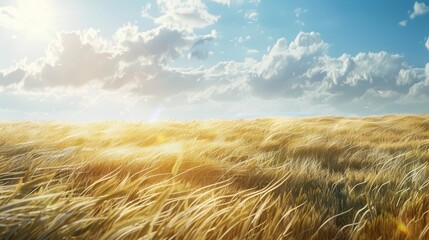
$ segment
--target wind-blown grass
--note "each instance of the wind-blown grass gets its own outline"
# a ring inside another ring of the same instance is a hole
[[[258,239],[429,239],[429,115],[355,118],[329,117],[296,119],[274,118],[248,120],[139,123],[114,122],[83,124],[29,122],[0,122],[0,239]]]

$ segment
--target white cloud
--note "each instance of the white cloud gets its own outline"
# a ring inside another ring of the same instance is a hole
[[[367,101],[366,97],[378,97],[382,99],[386,97],[385,93],[389,93],[389,96],[393,96],[397,97],[407,94],[408,89],[414,84],[422,80],[421,70],[412,68],[407,65],[402,56],[394,54],[389,54],[385,52],[379,52],[377,53],[360,53],[355,56],[344,55],[339,58],[330,58],[325,61],[321,72],[324,77],[324,83],[319,90],[324,89],[320,93],[330,100],[328,102],[337,103],[348,103],[351,101]],[[378,104],[383,103],[372,100],[373,104]],[[400,99],[390,99],[394,101]]]
[[[208,58],[208,57],[212,52],[208,50],[208,46],[207,48],[208,43],[214,41],[217,37],[217,31],[212,29],[211,33],[204,36],[199,37],[192,45],[190,49],[190,53],[188,54],[188,58],[195,58],[200,60],[204,60]]]
[[[235,37],[230,41],[233,42],[235,46],[243,44],[245,42],[250,40],[251,38],[251,36],[249,35],[245,36],[241,36]]]
[[[299,7],[295,9],[294,8],[295,15],[297,19],[295,20],[295,24],[300,27],[301,27],[301,28],[305,26],[304,20],[303,22],[301,19],[299,19],[303,16],[302,15],[306,14],[308,11],[309,10],[305,9]]]
[[[229,8],[231,5],[235,6],[239,6],[243,4],[243,3],[247,3],[252,4],[256,6],[258,6],[260,4],[260,0],[211,0],[211,1],[228,6]]]
[[[417,2],[417,0],[414,4],[413,9],[412,11],[409,11],[409,18],[412,20],[416,18],[417,16],[421,16],[429,12],[429,7],[423,2]],[[408,20],[403,20],[398,23],[398,24],[403,27],[406,27],[408,23]]]
[[[142,9],[141,14],[142,17],[152,19],[154,18],[148,13],[151,9],[152,7],[151,3],[146,3]]]
[[[254,64],[250,70],[249,83],[254,96],[258,96],[267,99],[300,99],[300,101],[309,102],[316,106],[330,106],[336,108],[343,113],[355,114],[389,112],[424,112],[426,108],[422,105],[414,105],[418,98],[421,103],[429,100],[429,83],[428,79],[429,73],[429,63],[426,69],[410,67],[400,55],[383,52],[370,53],[360,53],[354,56],[344,54],[339,57],[329,57],[328,52],[328,45],[323,41],[318,33],[300,33],[289,45],[285,39],[279,39],[269,51],[258,63]]]
[[[407,25],[408,21],[409,20],[403,20],[398,23],[398,24],[403,27],[405,27]]]
[[[132,94],[142,96],[153,96],[160,99],[186,91],[195,91],[204,87],[206,83],[201,81],[203,72],[172,68],[166,66],[170,61],[180,56],[186,55],[188,51],[195,57],[205,58],[204,54],[211,55],[210,50],[205,53],[202,47],[216,38],[217,33],[214,29],[210,34],[200,36],[187,32],[161,27],[161,26],[141,33],[136,25],[128,24],[119,29],[115,34],[112,41],[106,40],[95,29],[89,29],[82,32],[68,32],[60,33],[57,39],[51,42],[45,56],[32,63],[26,63],[11,69],[0,72],[0,89],[13,86],[18,90],[33,92],[45,91],[51,89],[60,89],[91,88],[96,86],[109,91],[116,91],[123,88]]]
[[[60,86],[71,87],[79,87],[96,80],[102,80],[113,75],[117,66],[118,60],[114,58],[114,52],[104,51],[106,49],[101,44],[104,42],[95,30],[90,29],[81,33],[79,32],[61,33],[58,38],[51,43],[47,53],[47,57],[38,60],[37,64],[39,68],[35,72],[29,73],[25,80],[24,85],[25,88],[40,88]]]
[[[300,18],[303,14],[307,13],[308,11],[309,10],[305,9],[299,7],[295,9],[294,10],[296,17],[296,18]]]
[[[217,37],[217,33],[214,29],[210,34],[200,36],[184,31],[160,27],[143,32],[139,32],[135,25],[127,25],[120,29],[116,34],[117,44],[121,46],[122,52],[115,57],[119,60],[118,69],[110,81],[104,81],[104,88],[115,90],[115,89],[124,87],[128,88],[131,93],[142,96],[152,96],[160,99],[183,92],[190,91],[194,91],[203,87],[206,83],[197,81],[201,77],[201,73],[182,69],[171,68],[167,66],[170,61],[184,55],[189,51],[189,56],[194,58],[205,59],[211,53],[204,47],[207,43],[212,41]]]
[[[230,6],[231,2],[231,0],[211,0],[214,2],[228,6]]]
[[[260,4],[261,0],[248,0],[248,2],[253,4],[258,5]]]
[[[249,20],[249,22],[254,22],[258,21],[258,17],[259,15],[257,11],[255,10],[248,10],[245,14],[245,18]]]
[[[255,49],[249,49],[249,51],[248,49],[246,53],[249,55],[252,55],[260,53],[259,52],[259,51]]]
[[[219,19],[219,16],[214,15],[208,12],[206,5],[200,0],[191,0],[187,1],[183,0],[176,1],[162,0],[157,0],[158,7],[162,15],[154,20],[155,23],[169,27],[183,28],[190,29],[199,28],[203,28],[213,24]]]
[[[161,62],[166,62],[172,59],[179,57],[187,46],[193,41],[194,35],[186,31],[182,31],[177,29],[172,29],[160,26],[149,30],[145,32],[139,32],[137,26],[129,24],[118,30],[115,36],[118,45],[122,47],[122,57],[127,61],[133,61],[143,57],[150,61]]]
[[[189,55],[194,58],[204,59],[210,52],[207,46],[216,39],[218,33],[214,30],[207,35],[197,35],[186,30],[172,29],[161,26],[142,32],[134,24],[127,24],[119,29],[111,39],[102,38],[96,30],[90,29],[80,32],[61,33],[50,45],[45,56],[31,63],[22,62],[6,70],[0,71],[0,91],[7,92],[2,99],[9,97],[11,101],[19,102],[18,95],[27,99],[28,94],[42,97],[47,94],[66,92],[75,92],[73,96],[78,102],[87,102],[93,92],[112,97],[123,96],[132,96],[145,105],[164,106],[170,114],[181,110],[188,113],[209,106],[217,109],[227,116],[234,113],[215,107],[226,104],[237,111],[250,101],[259,112],[245,111],[241,115],[250,116],[270,109],[270,113],[289,110],[299,112],[299,106],[312,112],[318,108],[324,111],[337,111],[343,113],[370,113],[400,111],[424,112],[427,107],[423,104],[429,102],[429,64],[424,68],[417,68],[409,66],[402,56],[385,52],[363,52],[353,56],[345,54],[335,58],[329,55],[329,46],[317,32],[300,32],[290,43],[283,38],[278,39],[260,59],[248,58],[241,62],[232,61],[220,62],[211,67],[200,67],[182,68],[170,66],[171,60]],[[11,105],[3,102],[0,108],[12,111]],[[95,101],[93,105],[110,103],[117,100]],[[257,54],[257,50],[249,49],[247,54]],[[45,111],[49,105],[48,101],[40,110]],[[119,111],[125,114],[132,114],[127,111]]]
[[[429,12],[429,7],[423,2],[417,2],[417,0],[414,4],[413,10],[411,14],[409,15],[410,19],[414,19],[415,17],[423,15]]]
[[[426,41],[425,46],[427,49],[428,51],[429,49],[429,36],[428,36]]]
[[[300,27],[304,27],[305,25],[305,23],[304,22],[300,20],[296,20],[295,23],[296,25]]]
[[[14,84],[17,84],[25,77],[26,73],[22,68],[17,67],[6,71],[0,72],[0,89],[1,91],[1,87],[7,87]]]
[[[320,34],[314,32],[308,33],[301,32],[297,36],[289,45],[283,37],[277,41],[267,54],[263,56],[260,62],[256,64],[252,70],[253,74],[249,82],[255,94],[264,98],[271,98],[276,97],[289,98],[301,96],[306,85],[311,83],[305,80],[318,81],[310,77],[312,68],[316,66],[319,61],[318,57],[324,54],[328,47],[321,38]]]
[[[410,102],[414,104],[417,102],[421,102],[422,103],[427,107],[427,102],[429,98],[429,63],[427,63],[425,67],[424,72],[425,80],[419,82],[413,85],[409,90],[409,92],[405,100]]]
[[[399,70],[399,71],[396,78],[396,84],[398,87],[407,86],[411,86],[421,80],[424,79],[424,72],[422,69],[408,68],[403,68]]]

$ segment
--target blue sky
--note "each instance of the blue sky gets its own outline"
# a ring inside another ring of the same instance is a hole
[[[382,1],[309,1],[219,0],[159,1],[69,0],[58,1],[46,0],[0,1],[0,5],[0,119],[32,119],[86,121],[114,119],[134,120],[232,118],[277,116],[340,115],[365,115],[395,113],[429,113],[426,106],[429,102],[429,2],[400,0]]]

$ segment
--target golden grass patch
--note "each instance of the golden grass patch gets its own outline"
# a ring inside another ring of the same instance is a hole
[[[35,122],[0,122],[0,239],[7,239],[418,239],[429,239],[429,115],[390,116],[361,118],[329,117],[290,119],[286,118],[271,118],[246,120],[139,123],[113,122],[82,124]]]

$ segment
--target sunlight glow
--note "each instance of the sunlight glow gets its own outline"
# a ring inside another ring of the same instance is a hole
[[[54,22],[54,11],[50,0],[18,0],[18,20],[21,28],[28,36],[33,38],[38,37],[45,35],[53,28]]]

